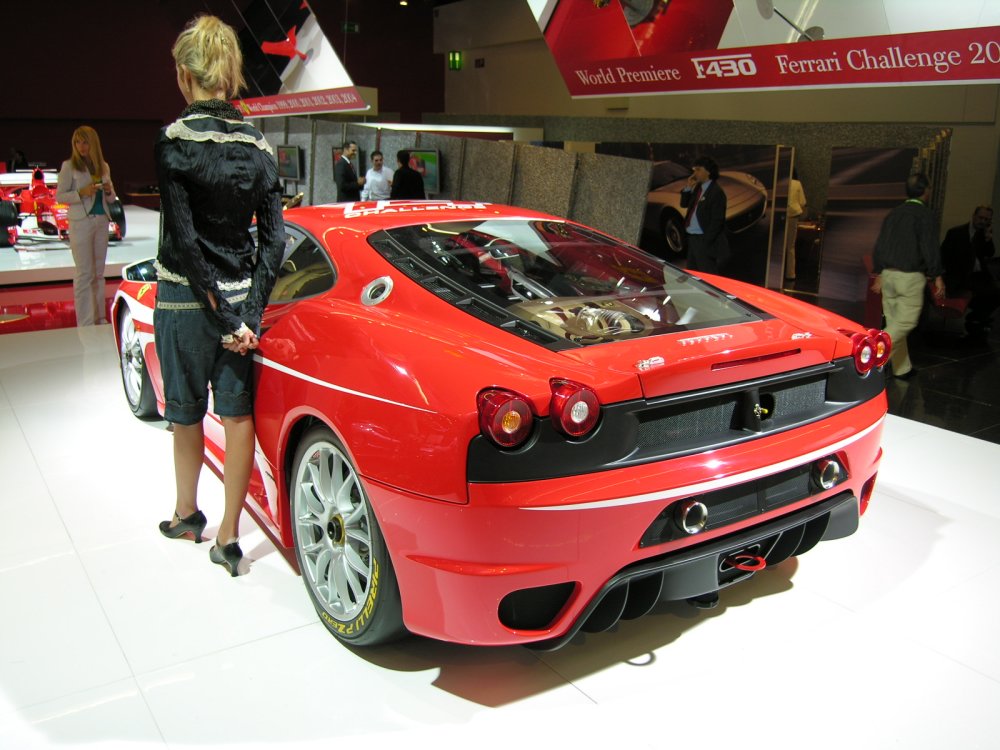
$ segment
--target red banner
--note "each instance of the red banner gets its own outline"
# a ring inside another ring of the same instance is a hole
[[[281,116],[304,113],[365,110],[369,107],[363,100],[354,87],[338,88],[237,100],[233,103],[245,116],[254,117]]]
[[[753,89],[817,88],[866,85],[983,83],[1000,81],[1000,26],[757,46],[675,52],[600,59],[601,46],[578,36],[571,47],[550,45],[572,97],[627,95]]]

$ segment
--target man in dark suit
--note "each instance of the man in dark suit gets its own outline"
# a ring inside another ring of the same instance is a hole
[[[365,177],[359,177],[353,163],[357,159],[358,147],[356,142],[351,141],[344,144],[341,158],[335,163],[334,174],[337,190],[337,202],[360,201],[360,193],[365,181]]]
[[[1000,304],[1000,291],[990,271],[990,263],[996,254],[992,236],[992,209],[987,206],[977,206],[970,222],[949,229],[941,246],[941,256],[944,267],[944,280],[949,297],[969,296],[968,313],[966,319],[966,329],[972,337],[984,338],[990,329],[993,313]]]
[[[719,175],[718,165],[711,158],[700,157],[693,162],[693,172],[681,194],[681,206],[687,209],[685,223],[688,252],[688,269],[692,271],[702,271],[715,274],[721,273],[730,255],[725,226],[727,203],[726,195],[717,182]]]
[[[425,199],[425,194],[422,175],[410,166],[410,154],[408,150],[398,150],[397,155],[397,169],[393,176],[390,199]]]

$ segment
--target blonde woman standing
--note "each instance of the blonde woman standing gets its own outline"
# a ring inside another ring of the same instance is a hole
[[[109,237],[108,227],[111,205],[116,199],[109,165],[104,159],[99,136],[91,126],[81,126],[74,131],[72,137],[72,156],[61,165],[57,188],[57,200],[68,205],[69,239],[75,270],[73,282],[75,306],[78,326],[87,326],[105,322],[105,288],[104,273]]]
[[[173,47],[178,87],[188,105],[177,120],[161,131],[155,150],[161,200],[162,228],[157,262],[158,286],[154,319],[156,348],[163,377],[166,419],[174,424],[173,436],[176,489],[174,516],[160,524],[160,532],[171,539],[191,535],[198,543],[208,521],[198,507],[197,488],[204,452],[203,423],[211,385],[213,409],[225,428],[224,513],[209,558],[235,576],[241,574],[242,551],[238,541],[239,522],[253,465],[254,445],[252,353],[257,346],[262,314],[272,289],[285,244],[277,165],[265,137],[229,102],[244,84],[241,53],[234,30],[216,17],[199,16],[180,34]],[[256,215],[259,250],[249,231]]]

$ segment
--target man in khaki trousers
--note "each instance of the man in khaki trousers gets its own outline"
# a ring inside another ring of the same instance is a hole
[[[945,292],[939,251],[934,230],[933,214],[927,206],[930,195],[930,183],[925,175],[916,172],[906,180],[907,200],[889,213],[883,222],[876,244],[873,259],[875,277],[871,290],[882,295],[882,307],[886,322],[886,330],[892,339],[891,366],[894,377],[907,379],[916,374],[908,353],[907,336],[917,325],[922,310],[924,289],[928,280],[933,281],[935,297],[942,298]]]

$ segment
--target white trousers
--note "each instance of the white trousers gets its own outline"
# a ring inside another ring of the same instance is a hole
[[[105,284],[104,273],[109,238],[108,229],[109,221],[107,215],[89,216],[83,219],[70,221],[69,238],[72,255],[75,265],[75,270],[73,282],[75,307],[78,326],[87,326],[105,322]]]
[[[799,220],[800,216],[788,216],[787,221],[785,240],[785,278],[790,279],[796,279],[796,243]]]

